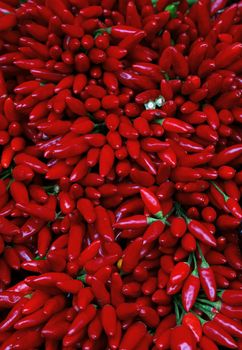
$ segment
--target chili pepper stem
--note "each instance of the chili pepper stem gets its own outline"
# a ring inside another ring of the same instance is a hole
[[[222,190],[214,181],[210,181],[211,184],[221,193],[224,198],[225,202],[227,202],[229,198],[230,197],[226,195]]]

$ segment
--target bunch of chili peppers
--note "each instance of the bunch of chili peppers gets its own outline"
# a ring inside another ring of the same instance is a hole
[[[240,1],[220,0],[6,0],[0,0],[0,350],[20,349],[73,350],[199,350],[242,349],[242,279],[241,235],[242,151],[242,80],[242,5]]]

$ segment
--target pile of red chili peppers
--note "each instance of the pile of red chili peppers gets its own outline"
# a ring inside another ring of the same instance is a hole
[[[0,0],[0,350],[59,350],[166,350],[199,350],[242,349],[242,259],[239,247],[242,213],[239,203],[242,191],[242,99],[242,3],[233,0],[61,0]]]

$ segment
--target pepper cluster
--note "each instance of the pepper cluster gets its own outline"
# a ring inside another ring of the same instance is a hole
[[[242,162],[242,84],[240,74],[242,70],[242,7],[240,2],[225,0],[25,0],[0,0],[0,349],[93,350],[197,350],[242,349],[242,260],[238,232],[241,227],[242,211],[239,203],[242,190],[242,172],[239,168]]]

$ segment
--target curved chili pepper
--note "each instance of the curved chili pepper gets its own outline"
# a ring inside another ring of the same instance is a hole
[[[87,308],[83,311],[79,312],[78,314],[70,326],[67,334],[69,335],[73,335],[78,332],[82,330],[81,329],[87,325],[92,321],[96,314],[96,309],[94,305],[91,304],[87,306]]]
[[[64,319],[68,311],[64,310],[57,313],[51,317],[42,329],[41,333],[43,337],[47,339],[51,339],[52,341],[63,338],[67,332],[70,324]]]
[[[41,308],[42,308],[45,303],[49,298],[49,294],[46,293],[38,290],[37,289],[25,304],[22,310],[22,313],[25,315],[31,314]]]

